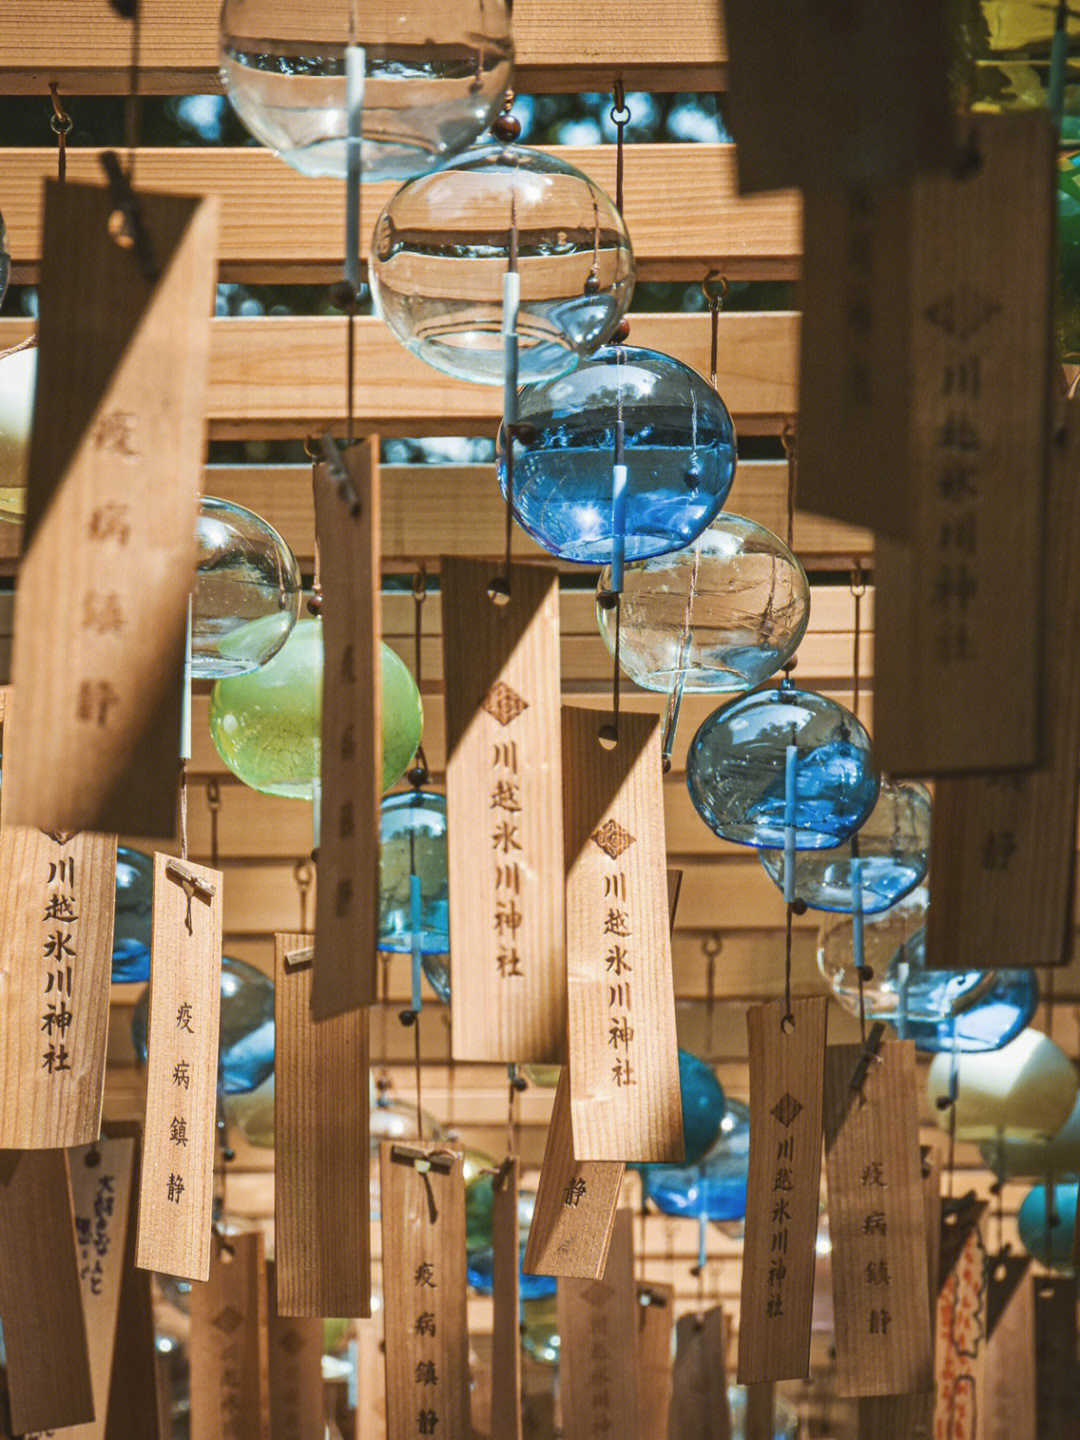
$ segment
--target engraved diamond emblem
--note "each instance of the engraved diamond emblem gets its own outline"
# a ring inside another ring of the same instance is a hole
[[[966,342],[1002,310],[1000,304],[963,283],[952,292],[942,297],[924,311],[924,317],[947,335]]]
[[[786,1091],[781,1099],[772,1109],[771,1113],[778,1121],[786,1127],[790,1126],[802,1111],[803,1105]]]
[[[501,725],[507,726],[528,707],[528,703],[508,685],[499,680],[489,691],[482,701],[483,708]]]
[[[601,850],[605,852],[611,860],[615,860],[635,842],[635,838],[613,819],[609,819],[594,832],[591,837]]]
[[[280,1340],[280,1348],[291,1357],[295,1356],[306,1347],[306,1341],[293,1329],[287,1329]]]
[[[244,1317],[235,1307],[227,1306],[213,1321],[214,1326],[227,1334],[233,1334],[243,1322]]]

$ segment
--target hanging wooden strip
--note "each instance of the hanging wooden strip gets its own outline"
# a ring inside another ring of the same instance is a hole
[[[910,188],[904,185],[812,187],[804,196],[804,248],[800,332],[801,355],[798,430],[798,501],[806,511],[839,519],[906,541],[911,538],[915,510],[911,480],[911,433],[909,349],[906,278],[911,270]]]
[[[842,1396],[887,1395],[927,1390],[934,1383],[930,1321],[926,1299],[928,1291],[925,1216],[919,1145],[915,1052],[912,1042],[889,1042],[868,1065],[861,1045],[832,1046],[826,1052],[824,1116],[837,1352],[837,1393]],[[852,1088],[857,1065],[863,1073],[858,1089]]]
[[[196,1280],[205,1280],[210,1272],[213,1183],[219,1034],[223,875],[219,872],[157,852],[154,857],[153,963],[150,986],[146,1113],[139,1198],[137,1264],[144,1268]]]
[[[454,1005],[451,1010],[452,1048],[456,1060],[555,1063],[564,1060],[566,1022],[564,940],[562,756],[559,742],[561,701],[558,576],[553,567],[511,566],[507,603],[494,604],[487,591],[494,577],[492,563],[444,557],[441,562],[447,751],[451,946],[454,957]]]
[[[979,1440],[1037,1440],[1036,1408],[1034,1292],[1028,1274],[1031,1263],[1029,1257],[1004,1254],[989,1258],[987,1294],[987,1346],[982,1388],[979,1400]]]
[[[136,1208],[132,1202],[129,1209],[124,1245],[124,1255],[113,1362],[107,1409],[105,1440],[158,1440],[162,1433],[150,1272],[136,1266],[137,1231]],[[134,1121],[106,1123],[106,1134],[113,1139],[129,1138],[133,1144],[132,1195],[139,1192],[142,1126]]]
[[[723,1309],[716,1307],[699,1314],[685,1314],[677,1320],[670,1433],[672,1440],[731,1440],[732,1428],[726,1374],[726,1358],[728,1346],[728,1325]]]
[[[659,723],[655,715],[623,713],[619,720],[617,746],[606,750],[597,738],[609,715],[569,706],[563,710],[563,763],[565,782],[567,945],[571,1102],[574,1154],[579,1160],[682,1161],[683,1143],[668,913]]]
[[[1036,1429],[1040,1440],[1074,1440],[1080,1404],[1080,1367],[1077,1360],[1077,1277],[1052,1274],[1033,1278],[1034,1291],[1036,1380]]]
[[[352,1010],[328,1020],[314,1021],[310,1000],[315,976],[310,961],[312,936],[300,934],[275,935],[275,1209],[277,1308],[283,1316],[370,1316],[370,1185],[368,1011]]]
[[[269,1332],[270,1440],[324,1440],[326,1429],[322,1369],[322,1356],[324,1344],[324,1324],[321,1318],[284,1316],[279,1313],[275,1300],[276,1288],[274,1263],[267,1265]]]
[[[674,1309],[674,1286],[640,1281],[637,1286],[637,1355],[638,1433],[642,1440],[668,1440],[673,1389],[672,1346],[675,1320]]]
[[[465,1200],[461,1154],[437,1145],[405,1144],[387,1141],[381,1145],[381,1197],[388,1440],[408,1440],[417,1435],[469,1435],[470,1423],[465,1248]]]
[[[822,1109],[828,1002],[824,996],[790,1002],[794,1028],[784,1029],[785,1005],[780,1001],[750,1007],[747,1012],[750,1097],[750,1153],[739,1334],[738,1379],[740,1384],[806,1377],[809,1371],[816,1238],[820,1195]]]
[[[88,1423],[94,1419],[94,1400],[87,1332],[82,1303],[67,1154],[61,1149],[2,1153],[0,1159],[0,1322],[3,1326],[12,1430],[17,1435]]]
[[[979,1414],[982,1404],[987,1341],[987,1255],[978,1226],[971,1228],[960,1254],[943,1285],[938,1298],[935,1349],[936,1399],[934,1417],[935,1440],[977,1440],[979,1433]]]
[[[638,1301],[633,1269],[633,1212],[623,1208],[617,1214],[603,1280],[561,1279],[558,1290],[557,1307],[560,1342],[561,1391],[564,1440],[590,1440],[607,1433],[631,1440],[648,1440],[638,1426],[636,1329]]]
[[[191,1440],[270,1440],[270,1421],[267,1282],[263,1233],[256,1231],[222,1237],[215,1234],[208,1283],[192,1287],[190,1299]]]
[[[107,1419],[125,1255],[133,1173],[135,1140],[130,1137],[103,1140],[70,1151],[69,1161],[79,1273],[87,1335],[95,1416],[90,1424],[55,1429],[52,1433],[67,1440],[103,1440],[108,1431]]]
[[[825,183],[879,181],[948,165],[953,155],[955,123],[949,83],[952,49],[942,13],[898,9],[888,0],[864,0],[857,6],[823,6],[813,0],[725,0],[723,15],[729,58],[729,87],[725,113],[738,147],[739,186],[742,192],[799,187],[808,192]]]
[[[941,1180],[944,1158],[942,1146],[935,1140],[931,1143],[920,1147],[923,1182],[924,1209],[927,1243],[927,1265],[930,1311],[932,1323],[936,1317],[941,1244],[942,1212]]]
[[[564,1065],[558,1082],[545,1147],[532,1223],[529,1231],[523,1267],[527,1274],[602,1279],[625,1170],[623,1162],[576,1161],[570,1115],[571,1080],[568,1066]]]
[[[885,1396],[860,1397],[858,1401],[858,1440],[931,1440],[934,1435],[935,1396],[930,1392]]]
[[[926,963],[930,968],[978,969],[991,947],[1021,967],[1067,965],[1073,955],[1075,849],[1080,772],[1075,761],[1080,749],[1080,582],[1075,559],[1080,542],[1080,404],[1062,403],[1052,448],[1046,541],[1040,560],[1050,601],[1036,635],[1041,642],[1043,742],[1039,766],[1028,772],[946,777],[935,786],[932,873],[935,901],[927,920]]]
[[[882,540],[876,551],[875,758],[892,775],[933,776],[1031,767],[1040,756],[1041,645],[1032,643],[1031,615],[1041,614],[1044,583],[1043,525],[1048,485],[1051,398],[1056,386],[1051,359],[1055,172],[1053,130],[1046,112],[975,117],[972,132],[980,163],[968,166],[963,179],[924,177],[911,192],[912,266],[902,288],[911,330],[911,468],[905,479],[915,501],[910,545]],[[1009,585],[1000,584],[1002,554],[1009,555]],[[949,244],[941,243],[941,218],[949,215]]]
[[[321,756],[321,831],[319,839],[314,972],[310,999],[315,1019],[324,1020],[376,1002],[379,899],[379,819],[382,790],[382,701],[379,441],[371,436],[316,467],[313,479],[323,598],[321,614],[324,651]]]
[[[353,1332],[356,1338],[356,1367],[357,1375],[356,1434],[364,1440],[386,1440],[387,1431],[385,1366],[382,1333],[384,1328],[378,1320],[359,1321],[353,1325]]]
[[[493,1301],[491,1391],[491,1440],[522,1440],[521,1385],[521,1346],[519,1336],[520,1247],[519,1242],[519,1165],[516,1157],[509,1157],[494,1179],[492,1222],[493,1242]]]
[[[38,327],[37,394],[44,397],[31,438],[24,553],[19,573],[12,675],[19,702],[5,742],[5,807],[10,824],[167,837],[175,834],[182,669],[204,445],[209,326],[215,285],[216,201],[141,192],[136,203],[141,243],[128,247],[114,239],[109,226],[119,200],[107,187],[46,181],[41,314]]]
[[[57,1148],[89,1143],[99,1135],[104,1085],[116,885],[116,835],[52,833],[4,824],[0,834],[0,1149]],[[5,748],[5,777],[10,772]]]
[[[775,1385],[771,1382],[760,1382],[748,1386],[746,1392],[746,1404],[744,1424],[745,1440],[773,1440],[775,1429]]]

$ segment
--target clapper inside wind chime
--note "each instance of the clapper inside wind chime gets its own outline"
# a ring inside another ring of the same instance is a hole
[[[36,409],[30,449],[24,555],[17,596],[12,671],[19,704],[5,744],[5,806],[9,823],[68,832],[86,830],[169,837],[175,832],[182,676],[188,603],[193,580],[195,526],[204,455],[209,326],[215,284],[216,201],[129,191],[116,162],[111,187],[46,182]]]

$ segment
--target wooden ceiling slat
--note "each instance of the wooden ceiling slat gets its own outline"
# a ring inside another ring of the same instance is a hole
[[[609,88],[619,76],[628,87],[659,91],[717,91],[726,84],[726,52],[717,0],[664,0],[612,10],[605,0],[519,0],[513,9],[517,60],[514,85],[521,92],[566,93]],[[0,94],[48,94],[48,83],[56,80],[65,96],[125,93],[129,85],[130,29],[103,0],[52,0],[44,6],[31,0],[6,0],[0,35]],[[141,0],[140,89],[143,94],[191,94],[219,91],[218,50],[220,0]]]
[[[345,426],[346,320],[310,316],[213,319],[207,415],[210,439],[298,438]],[[376,317],[356,320],[356,377],[354,403],[358,430],[389,436],[495,434],[501,415],[502,387],[476,384],[441,374],[411,354]],[[718,386],[741,434],[779,434],[797,410],[798,316],[792,313],[729,313],[720,317]],[[707,374],[711,328],[706,314],[641,314],[633,317],[633,343],[668,353]],[[0,320],[0,351],[19,342],[33,331],[31,321]]]
[[[696,281],[716,267],[730,280],[788,280],[798,274],[801,249],[801,205],[794,192],[739,198],[733,145],[652,144],[635,147],[628,161],[624,213],[634,247],[638,281]],[[140,149],[137,162],[140,185],[150,190],[218,195],[221,207],[219,250],[220,279],[254,284],[331,283],[341,277],[344,239],[344,187],[338,181],[305,177],[262,148],[161,148]],[[41,257],[41,195],[43,178],[56,174],[52,148],[0,149],[4,216],[16,283],[36,283]],[[550,153],[584,171],[611,194],[615,188],[615,146],[546,147]],[[361,251],[366,261],[375,217],[398,188],[394,181],[365,188]],[[68,149],[68,180],[105,184],[99,149]]]

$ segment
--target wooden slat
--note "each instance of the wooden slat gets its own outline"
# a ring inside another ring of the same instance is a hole
[[[383,568],[413,565],[422,558],[431,570],[441,554],[502,556],[505,542],[504,515],[493,466],[383,466]],[[254,510],[280,530],[307,571],[311,568],[314,533],[309,466],[210,466],[204,472],[204,491]],[[798,510],[795,519],[795,548],[807,569],[848,569],[854,557],[869,565],[873,547],[871,533]],[[786,525],[786,466],[780,462],[740,462],[726,509],[751,517],[782,536]],[[517,526],[514,533],[514,556],[539,558],[547,554]],[[581,567],[565,565],[569,573],[583,573]],[[1,526],[1,542],[12,527]]]
[[[345,426],[345,319],[296,316],[214,320],[211,324],[211,352],[207,419],[211,439],[298,438]],[[354,399],[358,429],[387,437],[429,434],[493,434],[501,417],[502,393],[500,387],[474,384],[439,373],[406,350],[379,319],[367,317],[356,320],[356,380]],[[720,317],[718,386],[741,434],[779,434],[796,410],[797,316],[791,313],[731,313]],[[644,314],[633,317],[633,343],[669,354],[708,374],[710,337],[707,316],[680,314]],[[0,321],[0,351],[25,338],[33,329],[29,321]]]
[[[624,217],[633,240],[637,281],[697,281],[712,267],[732,279],[790,279],[798,273],[801,245],[800,204],[793,191],[741,200],[737,191],[733,145],[650,144],[636,147],[627,168]],[[220,279],[251,284],[331,283],[341,276],[344,237],[344,188],[338,180],[304,177],[263,148],[198,149],[157,147],[140,150],[137,163],[140,185],[170,193],[215,193],[221,202]],[[0,150],[0,172],[4,177],[4,215],[15,283],[36,283],[41,251],[40,201],[42,180],[56,171],[55,153],[49,147]],[[585,172],[612,195],[615,191],[615,146],[545,147],[549,153]],[[71,149],[68,160],[68,179],[104,184],[99,149]],[[394,181],[364,189],[363,212],[373,220],[399,187]],[[367,258],[372,226],[362,225],[362,257]]]
[[[660,0],[649,6],[627,7],[615,17],[604,0],[520,0],[514,9],[515,87],[522,92],[569,92],[609,88],[617,76],[630,88],[658,91],[716,91],[725,85],[726,52],[716,0]],[[129,84],[130,27],[118,18],[109,5],[78,0],[55,0],[45,8],[28,0],[7,0],[0,40],[0,94],[43,94],[52,80],[68,95],[123,94]],[[219,91],[218,60],[219,0],[144,0],[140,39],[140,90],[146,94],[184,94]]]

